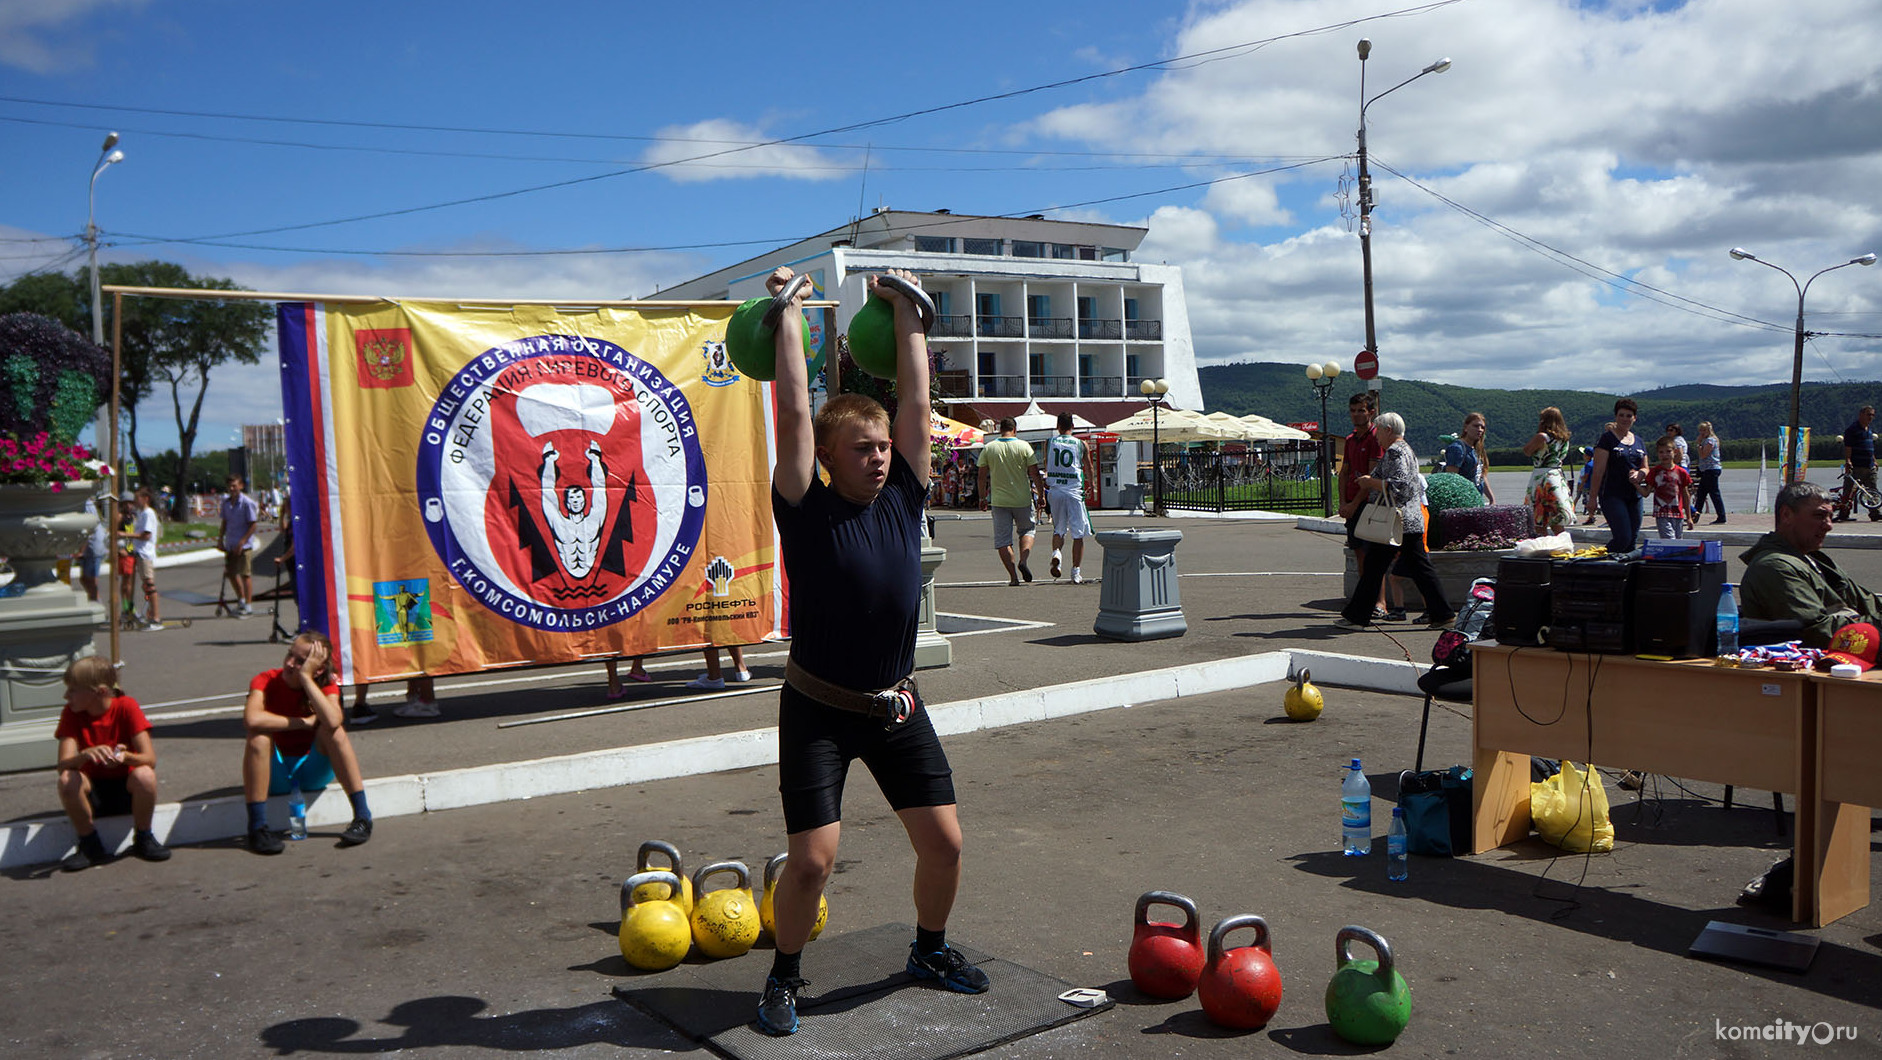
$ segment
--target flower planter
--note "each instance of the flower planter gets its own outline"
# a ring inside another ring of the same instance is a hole
[[[1477,551],[1430,552],[1430,558],[1447,601],[1453,609],[1462,609],[1468,589],[1475,579],[1482,577],[1496,578],[1499,560],[1515,555],[1515,549]],[[1349,600],[1358,583],[1358,567],[1351,549],[1345,548],[1344,596]],[[1425,602],[1415,586],[1408,580],[1401,579],[1408,611],[1414,613],[1425,608]]]
[[[97,518],[87,507],[100,484],[74,481],[57,490],[42,485],[0,485],[0,555],[6,556],[23,591],[0,599],[0,771],[46,768],[57,759],[52,735],[63,704],[63,671],[73,660],[94,654],[92,628],[106,617],[102,608],[56,578],[57,562],[80,551]]]

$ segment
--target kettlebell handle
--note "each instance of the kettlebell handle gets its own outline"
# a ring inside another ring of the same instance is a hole
[[[751,874],[745,863],[733,860],[712,863],[702,867],[693,874],[692,879],[696,900],[704,897],[707,892],[703,882],[713,875],[722,872],[731,872],[735,874],[738,882],[736,886],[740,889],[750,890]]]
[[[761,326],[765,331],[774,333],[784,311],[791,305],[792,301],[803,288],[812,282],[809,274],[800,274],[793,277],[773,298],[761,319]]]
[[[668,860],[671,871],[677,875],[685,876],[680,853],[674,844],[661,840],[649,840],[641,844],[637,856],[637,871],[646,871],[652,868],[650,855],[657,853],[665,856]]]
[[[669,901],[679,901],[682,894],[682,880],[676,873],[664,870],[643,871],[632,875],[622,885],[620,895],[620,909],[624,915],[635,903],[633,897],[634,891],[643,884],[659,883],[667,885],[669,889]]]
[[[1135,921],[1136,925],[1145,925],[1149,923],[1147,913],[1150,906],[1160,904],[1174,907],[1185,913],[1185,920],[1180,926],[1187,931],[1196,929],[1199,919],[1198,908],[1192,899],[1170,891],[1152,890],[1141,895],[1136,904]]]
[[[1223,919],[1213,929],[1208,938],[1207,957],[1211,963],[1220,960],[1224,952],[1223,939],[1229,932],[1245,927],[1253,927],[1257,934],[1252,945],[1267,953],[1272,954],[1269,928],[1264,918],[1255,914],[1242,914]]]
[[[1343,968],[1354,961],[1347,946],[1354,941],[1361,942],[1374,949],[1379,959],[1377,974],[1381,979],[1389,983],[1395,969],[1395,963],[1391,948],[1386,939],[1365,927],[1357,926],[1347,926],[1340,929],[1336,935],[1336,970]]]
[[[897,276],[884,273],[877,276],[877,285],[889,287],[908,299],[916,310],[924,334],[931,331],[935,321],[936,309],[931,297],[917,285],[913,284]]]
[[[788,859],[788,852],[782,852],[767,860],[763,873],[763,882],[764,888],[768,893],[773,887],[775,881],[783,866]]]
[[[1303,668],[1296,673],[1295,682],[1297,688],[1303,688],[1310,681],[1311,675],[1310,669]]]

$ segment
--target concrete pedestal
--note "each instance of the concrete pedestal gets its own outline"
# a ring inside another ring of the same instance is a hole
[[[1482,577],[1496,578],[1499,559],[1515,555],[1514,549],[1497,550],[1437,552],[1429,553],[1439,583],[1452,610],[1461,608],[1475,579]],[[1343,587],[1343,596],[1350,599],[1357,585],[1359,573],[1356,559],[1351,549],[1346,547],[1343,551],[1345,560]],[[1408,579],[1399,579],[1408,609],[1415,612],[1427,609],[1421,594]]]
[[[925,537],[921,553],[922,584],[914,664],[917,669],[944,667],[951,665],[951,644],[937,630],[934,581],[937,569],[945,559],[946,550],[933,544],[931,539]]]
[[[1099,532],[1093,536],[1104,551],[1100,611],[1093,628],[1098,635],[1114,639],[1134,641],[1180,636],[1188,631],[1182,611],[1174,549],[1183,536],[1179,530],[1128,530]]]
[[[57,761],[53,734],[64,703],[63,671],[76,659],[94,654],[92,629],[105,617],[103,608],[55,577],[57,560],[79,551],[97,519],[88,506],[95,484],[75,482],[58,491],[32,486],[0,485],[0,553],[7,556],[23,592],[0,600],[0,772],[47,768]]]

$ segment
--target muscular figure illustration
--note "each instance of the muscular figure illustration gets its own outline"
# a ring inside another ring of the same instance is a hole
[[[591,440],[587,447],[589,488],[573,485],[567,487],[562,498],[556,496],[558,452],[552,443],[544,443],[541,472],[542,508],[563,568],[571,578],[584,578],[596,567],[602,534],[607,526],[607,473],[600,446]]]

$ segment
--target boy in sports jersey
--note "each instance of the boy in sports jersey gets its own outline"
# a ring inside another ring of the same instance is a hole
[[[1084,538],[1091,532],[1084,498],[1083,475],[1085,443],[1072,435],[1073,417],[1068,413],[1059,413],[1057,421],[1057,434],[1047,442],[1045,476],[1048,483],[1048,506],[1053,525],[1051,571],[1052,578],[1059,579],[1062,571],[1062,548],[1067,535],[1072,539],[1072,584],[1082,584],[1081,566]]]
[[[907,295],[871,276],[868,288],[893,306],[899,404],[893,424],[877,402],[854,393],[835,396],[812,421],[801,335],[802,313],[787,307],[776,330],[776,432],[778,448],[772,502],[789,582],[791,650],[779,707],[779,782],[788,836],[788,859],[777,883],[774,961],[760,1001],[755,1025],[766,1034],[787,1035],[796,1031],[802,955],[837,853],[844,781],[850,761],[861,757],[905,828],[916,854],[914,885],[917,930],[905,971],[960,993],[987,991],[988,977],[945,943],[945,927],[959,885],[962,842],[950,767],[911,676],[920,592],[920,542],[929,468],[929,380],[926,347],[917,310]],[[775,297],[794,276],[782,266],[766,282]],[[815,474],[819,460],[830,474],[827,487]],[[913,275],[897,271],[890,275],[912,286]]]

